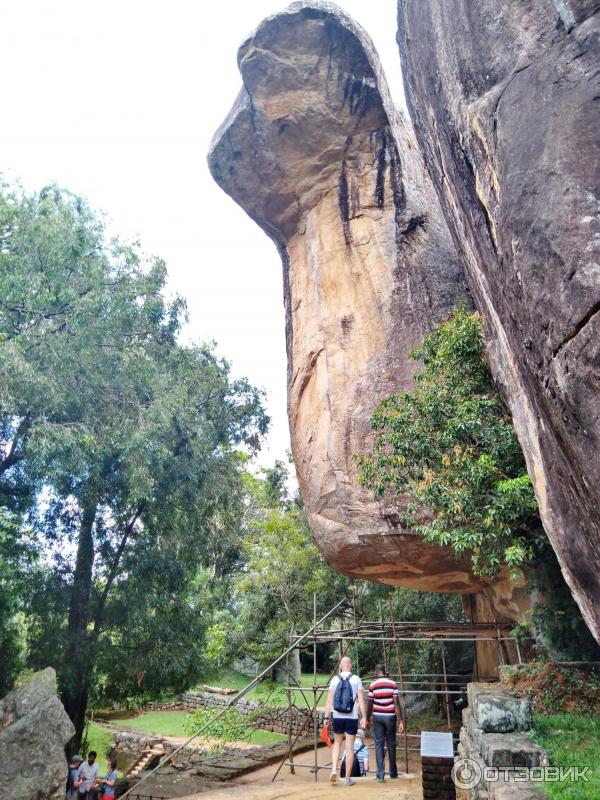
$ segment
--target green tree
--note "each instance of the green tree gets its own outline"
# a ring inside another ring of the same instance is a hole
[[[380,495],[389,492],[399,497],[399,515],[403,524],[429,541],[452,547],[458,557],[470,552],[475,573],[493,575],[503,566],[517,568],[532,557],[532,542],[543,536],[535,498],[509,412],[494,386],[487,362],[480,317],[460,308],[450,320],[430,333],[411,356],[423,364],[412,390],[395,394],[383,401],[372,416],[371,424],[376,436],[372,456],[359,458],[362,483]]]
[[[0,508],[0,697],[11,688],[18,671],[24,667],[25,647],[23,631],[23,620],[25,588],[35,555],[27,530],[21,533],[13,515],[5,509]]]
[[[317,593],[317,612],[323,614],[347,593],[348,579],[336,573],[327,565],[314,541],[300,498],[291,499],[286,489],[287,470],[282,462],[276,462],[274,468],[263,470],[263,478],[247,474],[245,480],[247,497],[243,537],[242,567],[235,582],[232,618],[234,633],[231,642],[238,654],[247,654],[260,661],[272,661],[288,646],[291,632],[302,633],[313,624],[313,594]]]
[[[16,475],[5,493],[36,498],[30,509],[45,548],[55,553],[54,597],[58,604],[68,591],[68,609],[55,615],[57,643],[51,655],[57,659],[63,701],[77,731],[74,747],[79,743],[101,636],[106,629],[110,602],[118,584],[121,593],[130,585],[132,596],[139,596],[139,577],[135,573],[149,549],[163,554],[169,548],[174,562],[185,555],[194,567],[205,557],[216,571],[229,552],[241,501],[239,462],[233,449],[241,443],[255,449],[267,425],[259,393],[243,380],[231,381],[227,363],[217,358],[210,347],[180,346],[177,340],[185,308],[179,299],[167,303],[164,297],[166,271],[162,261],[143,259],[138,247],[106,242],[103,225],[82,200],[52,187],[34,196],[4,194],[0,208],[0,409],[4,473]],[[74,570],[62,554],[70,548],[75,550]]]

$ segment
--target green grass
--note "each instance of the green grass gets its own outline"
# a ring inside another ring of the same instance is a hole
[[[596,717],[567,713],[551,715],[535,715],[534,720],[534,740],[548,751],[551,766],[569,767],[573,766],[590,767],[591,778],[589,782],[546,782],[543,787],[552,800],[598,800],[600,796],[600,717]]]
[[[259,729],[255,729],[252,733],[247,741],[253,744],[272,744],[287,740],[287,736],[281,734]]]
[[[118,725],[159,735],[181,737],[188,737],[189,733],[185,727],[185,722],[189,716],[187,712],[179,711],[150,711],[133,718],[119,720]],[[270,744],[285,740],[285,736],[267,731],[254,730],[248,741],[255,744]]]
[[[183,737],[187,735],[184,729],[184,723],[188,716],[188,713],[184,711],[149,711],[131,718],[118,720],[119,727],[126,727],[141,731],[167,736]]]
[[[104,729],[91,722],[87,728],[88,745],[87,752],[94,750],[97,752],[97,762],[99,766],[99,771],[102,776],[107,772],[107,754],[110,749],[110,745],[112,738],[111,732]]]
[[[264,702],[268,699],[270,705],[287,705],[287,696],[283,684],[267,682],[263,682],[258,686],[253,688],[245,697],[258,702]],[[198,683],[219,687],[241,690],[250,683],[252,679],[233,670],[225,670],[217,676],[207,676]],[[304,692],[305,698],[300,691],[293,691],[293,699],[298,707],[311,707],[313,692]],[[301,687],[313,687],[313,672],[301,674]],[[324,686],[328,683],[329,674],[317,673],[317,686]],[[318,701],[318,705],[324,705],[326,700],[326,693],[323,693]]]

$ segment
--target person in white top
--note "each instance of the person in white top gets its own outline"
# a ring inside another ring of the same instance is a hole
[[[352,664],[350,658],[344,656],[339,663],[339,675],[333,678],[329,688],[325,713],[325,724],[328,725],[329,715],[333,712],[334,745],[332,751],[332,767],[330,779],[333,783],[337,781],[337,775],[338,763],[345,738],[346,766],[346,785],[351,786],[354,782],[351,777],[354,754],[354,743],[359,725],[359,709],[360,711],[360,728],[366,728],[367,722],[367,717],[361,679],[356,675],[352,674]],[[350,689],[351,697],[347,705],[348,710],[339,710],[340,702],[344,700]]]
[[[94,794],[93,788],[99,773],[98,765],[96,762],[97,753],[94,751],[89,751],[87,762],[83,762],[78,769],[77,778],[75,782],[75,786],[78,790],[78,796],[79,800],[91,800]]]

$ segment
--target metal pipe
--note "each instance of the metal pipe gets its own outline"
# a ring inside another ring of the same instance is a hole
[[[448,728],[450,731],[451,729],[450,708],[448,694],[448,684],[446,674],[446,665],[444,647],[442,643],[442,662],[444,682],[446,711]]]
[[[293,643],[288,649],[258,675],[207,722],[202,726],[182,744],[176,748],[162,761],[136,784],[136,788],[147,780],[172,759],[176,755],[220,718],[253,688],[278,664],[297,646]],[[345,598],[339,602],[326,614],[315,624],[320,624],[331,616],[340,607],[347,602]],[[310,628],[298,641],[305,639],[311,635],[313,628]],[[134,787],[128,790],[121,796],[122,800],[129,795]]]
[[[318,722],[316,686],[317,682],[317,644],[316,629],[317,623],[316,619],[317,613],[316,591],[313,595],[313,710],[314,756],[314,778],[316,783],[318,779]]]
[[[406,695],[404,688],[404,681],[401,668],[400,655],[397,640],[396,638],[394,642],[395,647],[400,684],[403,692],[402,695],[402,717],[404,740],[405,762],[405,774],[408,774],[408,754],[407,731]],[[395,624],[393,618],[393,608],[391,595],[388,596],[391,617],[392,619],[392,631],[395,637]]]

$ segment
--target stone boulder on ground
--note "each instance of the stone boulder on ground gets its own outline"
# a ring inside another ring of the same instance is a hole
[[[64,747],[74,734],[75,730],[57,695],[56,676],[53,669],[49,668],[20,680],[16,686],[0,703],[0,796],[16,800],[64,800],[67,771],[67,764]]]

